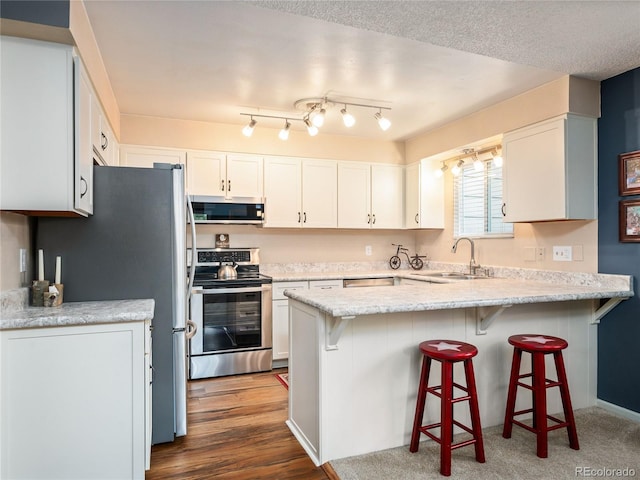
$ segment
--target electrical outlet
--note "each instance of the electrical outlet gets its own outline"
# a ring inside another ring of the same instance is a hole
[[[370,245],[366,245],[368,246],[365,246],[365,255],[367,256],[371,256],[372,254],[372,247]]]
[[[544,261],[545,257],[545,248],[543,247],[537,247],[536,250],[536,260],[539,261]]]
[[[572,246],[553,246],[553,261],[572,261]]]
[[[23,248],[19,249],[19,272],[22,273],[26,272],[27,266],[27,250]]]

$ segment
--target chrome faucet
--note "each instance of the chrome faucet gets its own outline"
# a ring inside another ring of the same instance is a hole
[[[475,256],[475,246],[474,242],[471,238],[465,237],[459,237],[455,242],[452,248],[452,252],[456,254],[458,244],[461,240],[465,240],[469,241],[471,248],[470,260],[469,267],[469,275],[475,275],[477,271],[481,266],[476,263]]]

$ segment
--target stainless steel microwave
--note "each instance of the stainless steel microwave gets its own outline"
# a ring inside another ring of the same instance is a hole
[[[193,210],[193,215],[195,223],[219,224],[264,224],[264,198],[238,197],[228,199],[222,196],[189,196]]]

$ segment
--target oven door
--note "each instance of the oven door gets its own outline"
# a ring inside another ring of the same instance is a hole
[[[272,348],[271,303],[271,284],[265,284],[260,286],[242,287],[223,287],[207,289],[195,288],[192,299],[192,319],[197,325],[196,333],[190,340],[190,355],[201,355]]]

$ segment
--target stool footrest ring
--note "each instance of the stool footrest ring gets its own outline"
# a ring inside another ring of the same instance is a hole
[[[433,440],[439,444],[442,444],[442,439],[429,431],[431,429],[436,428],[440,428],[443,424],[440,422],[424,426],[419,428],[420,432],[426,435]],[[463,447],[469,445],[477,443],[477,439],[473,438],[467,440],[456,443],[451,443],[451,448],[452,450]],[[465,425],[453,419],[452,423],[462,429],[469,434],[473,435],[473,430]]]

